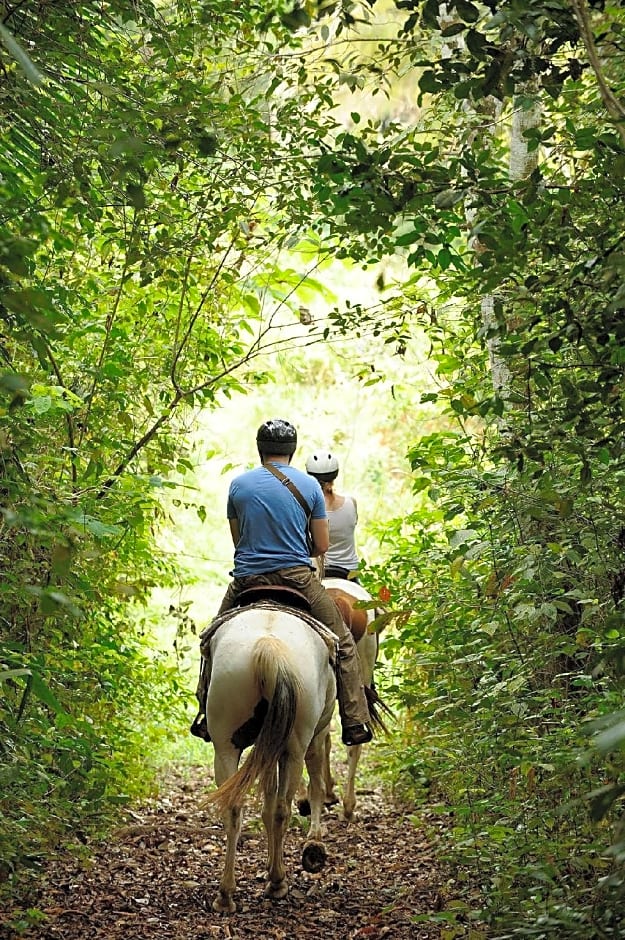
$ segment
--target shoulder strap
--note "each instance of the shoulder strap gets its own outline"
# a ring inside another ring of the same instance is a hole
[[[293,481],[274,466],[273,464],[268,463],[263,465],[266,469],[276,477],[281,483],[287,487],[303,508],[307,519],[309,519],[312,511],[305,499]]]

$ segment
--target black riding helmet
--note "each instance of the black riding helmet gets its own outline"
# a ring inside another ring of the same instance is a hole
[[[266,455],[293,455],[297,445],[297,433],[295,427],[286,420],[277,418],[268,420],[261,425],[257,431],[256,440],[259,454],[261,458]]]

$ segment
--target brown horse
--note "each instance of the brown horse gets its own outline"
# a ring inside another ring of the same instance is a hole
[[[352,632],[357,648],[363,685],[369,689],[372,685],[374,668],[379,646],[378,634],[369,630],[377,611],[353,606],[359,601],[372,602],[371,595],[360,585],[352,581],[338,578],[324,578],[322,582],[338,607],[346,624]],[[357,768],[362,749],[362,745],[347,748],[348,771],[343,796],[343,811],[346,820],[351,820],[354,814],[356,803],[355,783]],[[333,789],[333,782],[330,767],[330,735],[326,743],[326,765],[324,769],[324,777],[327,789],[327,802],[338,802]]]
[[[366,690],[371,690],[374,670],[379,645],[378,634],[370,629],[377,613],[372,607],[357,607],[358,601],[372,603],[371,595],[361,586],[355,582],[339,578],[323,578],[322,582],[339,609],[354,638],[359,658],[361,677]],[[343,795],[343,811],[345,819],[349,822],[353,817],[356,805],[355,783],[358,764],[363,745],[347,747],[348,772]],[[335,790],[335,783],[331,767],[331,735],[325,736],[322,775],[325,792],[324,805],[330,806],[340,802]],[[380,730],[387,731],[381,718],[380,710],[390,713],[389,709],[372,693],[370,704],[374,725]],[[298,790],[297,803],[299,813],[305,817],[311,812],[305,784],[303,781]],[[317,565],[318,573],[321,577],[321,568]]]

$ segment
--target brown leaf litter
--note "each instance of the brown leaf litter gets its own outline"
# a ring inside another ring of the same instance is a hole
[[[171,767],[158,797],[128,814],[126,823],[103,844],[94,844],[89,860],[57,859],[39,880],[28,905],[41,911],[46,919],[18,933],[9,925],[15,923],[16,911],[0,916],[0,934],[10,940],[185,940],[216,938],[267,940],[425,940],[441,937],[439,926],[414,922],[414,916],[440,910],[443,875],[436,862],[432,836],[437,824],[433,816],[428,835],[410,818],[411,808],[393,803],[381,787],[358,792],[356,818],[347,825],[338,806],[324,812],[328,861],[320,874],[308,874],[300,866],[305,822],[294,815],[285,848],[290,891],[283,901],[264,899],[266,842],[256,799],[248,801],[237,859],[237,912],[232,915],[217,914],[211,909],[222,867],[225,845],[223,827],[213,807],[198,809],[212,783],[206,767]]]

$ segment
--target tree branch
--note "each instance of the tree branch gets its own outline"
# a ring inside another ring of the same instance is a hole
[[[622,141],[625,146],[625,108],[609,87],[603,72],[598,51],[594,39],[586,0],[571,0],[571,4],[578,23],[581,38],[585,46],[589,61],[596,77],[603,103],[610,117],[614,120]]]

